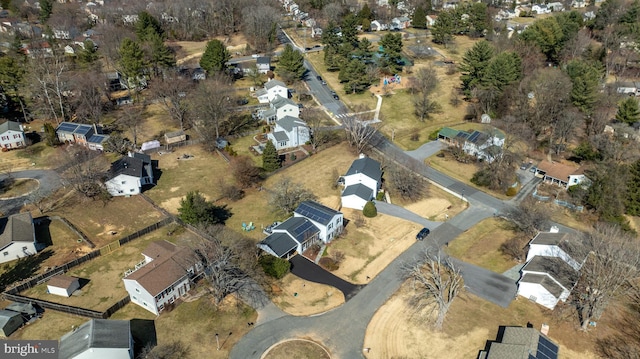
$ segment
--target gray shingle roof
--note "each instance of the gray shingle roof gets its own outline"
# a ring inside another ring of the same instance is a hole
[[[535,256],[522,268],[522,272],[529,271],[549,274],[554,279],[566,289],[571,290],[578,279],[578,272],[562,259],[557,257]]]
[[[260,242],[260,243],[265,245],[275,252],[277,256],[281,257],[288,253],[292,250],[297,247],[296,241],[291,238],[288,234],[280,232],[275,232],[270,235]]]
[[[303,121],[299,119],[292,116],[287,115],[280,119],[281,120],[276,121],[276,124],[284,129],[288,132],[292,132],[294,128],[299,127],[306,127],[306,123]]]
[[[273,132],[273,136],[278,142],[289,141],[289,138],[286,132],[282,131],[276,131],[278,132]]]
[[[546,290],[557,298],[559,298],[564,289],[546,275],[527,273],[522,276],[519,282],[531,283],[538,284],[542,285]]]
[[[380,163],[368,157],[364,157],[358,159],[354,161],[349,169],[346,174],[347,176],[359,173],[362,173],[371,178],[379,182],[380,182],[381,178],[382,172],[380,168]]]
[[[281,81],[277,80],[271,80],[264,84],[264,88],[268,90],[272,88],[277,86],[281,86],[286,88],[286,84]]]
[[[568,235],[568,233],[560,233],[542,232],[537,234],[531,242],[531,244],[550,245],[557,245],[561,243]]]
[[[0,217],[0,231],[2,232],[0,235],[0,248],[3,248],[12,242],[34,242],[34,232],[32,216],[29,212],[25,212],[7,217]]]
[[[332,209],[314,201],[303,201],[294,212],[304,217],[325,225],[329,224],[332,219],[341,212]]]
[[[286,105],[289,105],[297,107],[297,106],[291,99],[282,97],[283,96],[277,95],[276,95],[274,99],[271,101],[271,105],[273,109],[278,109]]]
[[[489,359],[558,359],[559,346],[533,328],[513,327],[501,327],[496,341],[491,341],[488,351],[482,351],[480,354]]]
[[[63,359],[71,358],[91,348],[130,348],[131,345],[130,336],[130,322],[126,320],[93,319],[80,325],[77,329],[62,336],[60,340],[59,353],[59,357]]]
[[[341,197],[345,197],[351,195],[355,195],[367,201],[371,200],[372,198],[372,190],[368,187],[362,184],[354,184],[356,185],[351,185],[346,187],[342,193]]]
[[[259,64],[270,64],[270,57],[261,56],[256,59],[256,63]],[[273,79],[272,81],[274,81]],[[277,81],[276,79],[275,81]]]
[[[20,127],[20,124],[17,122],[11,121],[7,121],[1,124],[0,125],[0,133],[3,133],[9,131],[9,130],[22,132],[23,131]]]

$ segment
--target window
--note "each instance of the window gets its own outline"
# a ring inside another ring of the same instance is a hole
[[[130,189],[130,192],[135,192],[135,189],[131,188],[133,189]]]
[[[124,184],[122,185],[126,184],[126,181],[122,181],[121,184]]]
[[[145,302],[142,303],[144,304],[142,305],[147,306],[147,303]]]
[[[23,246],[22,249],[24,251],[26,251],[28,248],[25,246]]]
[[[139,288],[135,288],[135,290],[137,293],[141,293],[140,292]]]
[[[5,256],[8,256],[10,254],[8,253],[10,252],[7,251],[3,252],[4,257]]]
[[[133,301],[134,300],[137,300],[137,297],[136,296],[132,296]]]

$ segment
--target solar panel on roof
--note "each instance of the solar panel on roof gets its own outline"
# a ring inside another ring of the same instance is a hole
[[[58,130],[68,132],[73,132],[77,126],[76,124],[68,123],[64,123],[59,126]]]
[[[540,335],[538,343],[537,358],[540,359],[558,359],[558,346],[547,339],[541,336]]]
[[[474,142],[480,135],[480,133],[476,131],[474,131],[471,135],[469,139],[470,142]]]

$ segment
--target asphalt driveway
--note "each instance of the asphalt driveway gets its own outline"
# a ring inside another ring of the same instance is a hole
[[[348,282],[338,277],[327,271],[320,266],[300,255],[297,255],[290,259],[291,267],[291,273],[303,279],[313,282],[329,285],[334,287],[341,291],[344,295],[346,300],[348,300],[356,294],[362,287]]]
[[[423,161],[427,158],[437,153],[446,147],[445,143],[435,140],[437,141],[431,141],[424,144],[417,149],[412,151],[405,151],[406,154],[418,160]]]

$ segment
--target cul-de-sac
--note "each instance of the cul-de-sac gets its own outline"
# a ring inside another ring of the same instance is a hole
[[[0,0],[0,357],[79,359],[406,359],[411,358],[476,359],[640,358],[640,27],[639,0],[489,1],[449,0],[196,0],[126,2],[122,0]]]

